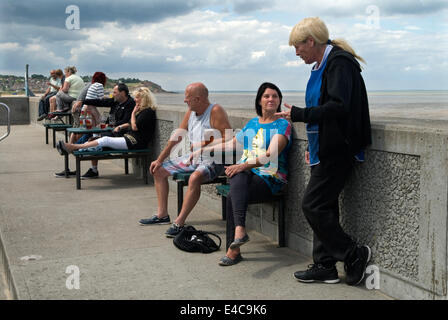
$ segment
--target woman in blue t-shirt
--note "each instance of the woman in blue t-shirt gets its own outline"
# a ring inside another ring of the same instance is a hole
[[[250,120],[241,131],[237,133],[235,137],[226,143],[222,139],[215,141],[201,151],[206,151],[233,150],[238,147],[242,147],[243,154],[237,164],[227,167],[225,173],[230,179],[230,190],[227,200],[227,254],[220,260],[219,265],[224,266],[234,265],[242,260],[239,247],[250,240],[245,227],[246,213],[249,201],[258,201],[277,193],[281,191],[287,182],[287,155],[291,142],[291,125],[286,119],[277,119],[275,113],[280,111],[280,107],[282,100],[282,94],[279,88],[271,83],[263,83],[258,90],[255,102],[255,108],[258,116]]]

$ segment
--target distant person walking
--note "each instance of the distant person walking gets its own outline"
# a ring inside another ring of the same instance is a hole
[[[289,44],[295,47],[296,53],[306,64],[314,64],[306,90],[306,109],[284,104],[290,110],[276,114],[296,122],[303,122],[307,124],[308,147],[306,158],[311,167],[311,176],[302,201],[302,209],[308,222],[314,231],[313,256],[314,264],[310,265],[308,270],[295,272],[293,277],[302,282],[315,282],[336,283],[340,281],[335,265],[337,261],[343,261],[346,273],[346,284],[357,285],[363,280],[366,268],[371,256],[371,249],[366,245],[360,246],[348,235],[343,230],[339,221],[339,196],[356,160],[363,160],[365,147],[371,144],[371,130],[367,95],[358,60],[363,61],[344,40],[329,40],[329,32],[323,21],[316,17],[304,19],[294,26],[290,34]]]

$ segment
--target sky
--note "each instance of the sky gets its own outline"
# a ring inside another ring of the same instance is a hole
[[[282,90],[305,90],[311,68],[296,57],[294,47],[288,46],[289,34],[293,26],[305,17],[318,16],[327,24],[331,39],[345,38],[366,62],[362,73],[368,90],[448,90],[448,0],[404,0],[396,1],[376,0],[182,0],[31,0],[0,0],[0,74],[24,75],[25,64],[30,64],[30,74],[48,74],[49,70],[70,65],[76,66],[80,75],[90,75],[97,71],[104,71],[110,78],[128,77],[149,80],[159,84],[166,90],[181,91],[191,82],[201,81],[212,91],[228,90],[247,91],[256,90],[263,81],[275,82]],[[73,11],[70,6],[75,6],[79,11]]]

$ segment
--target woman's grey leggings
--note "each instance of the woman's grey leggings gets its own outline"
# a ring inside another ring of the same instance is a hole
[[[272,196],[272,192],[265,181],[251,171],[243,171],[230,178],[230,190],[226,205],[227,207],[226,213],[227,217],[227,249],[235,236],[235,227],[240,226],[245,227],[246,214],[249,201],[259,201],[271,196]]]

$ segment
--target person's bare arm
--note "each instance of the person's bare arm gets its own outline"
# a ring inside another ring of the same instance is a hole
[[[150,173],[153,174],[159,168],[160,168],[163,162],[169,155],[173,147],[180,142],[181,142],[182,138],[182,131],[186,132],[188,128],[188,121],[191,113],[191,109],[188,109],[178,129],[175,130],[171,136],[167,144],[156,160],[151,163],[150,168]]]
[[[252,169],[253,168],[260,167],[267,163],[270,158],[277,158],[286,146],[288,142],[286,136],[280,134],[276,134],[272,139],[268,149],[264,155],[261,155],[256,158],[255,161],[249,161],[239,164],[234,165],[227,167],[225,172],[228,177],[231,177],[240,172]]]
[[[65,80],[63,87],[61,89],[63,92],[68,93],[70,87],[70,83],[66,81]]]

